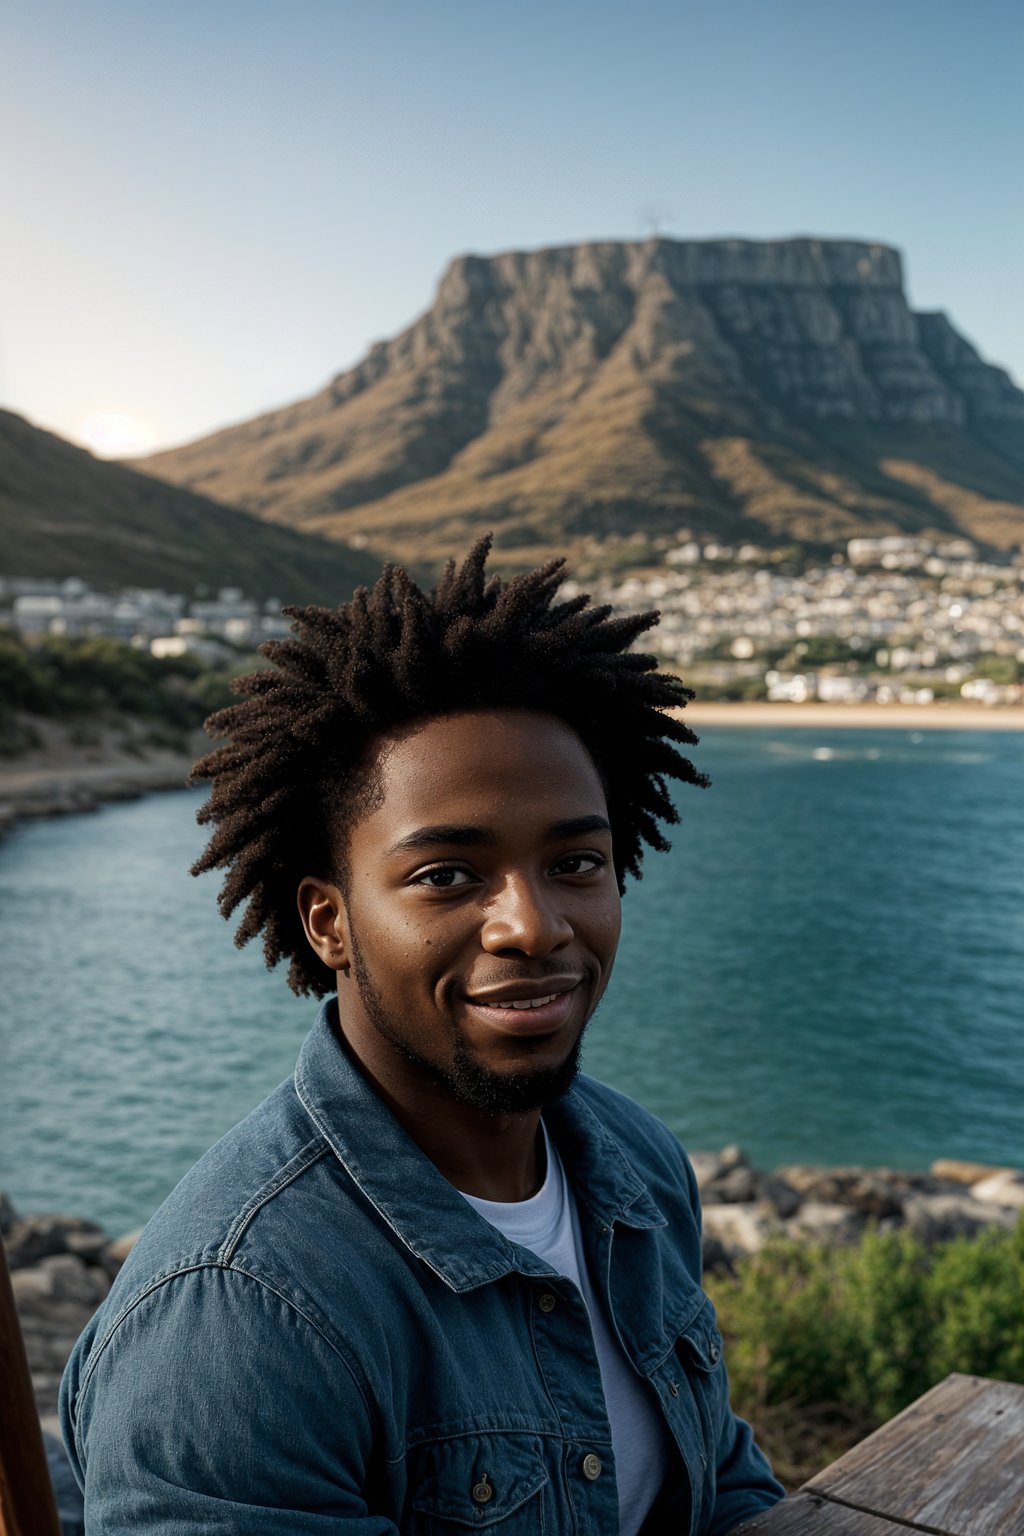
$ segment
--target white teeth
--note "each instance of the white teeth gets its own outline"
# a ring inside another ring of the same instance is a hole
[[[558,994],[552,994],[542,998],[513,1000],[506,1002],[498,1002],[495,1006],[505,1009],[518,1009],[523,1010],[540,1007],[553,1001]]]

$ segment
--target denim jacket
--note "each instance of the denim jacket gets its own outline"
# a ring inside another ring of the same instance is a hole
[[[235,1536],[467,1536],[614,1536],[619,1527],[614,1462],[598,1364],[585,1308],[577,1288],[481,1218],[409,1138],[341,1048],[333,999],[304,1042],[294,1075],[205,1155],[152,1218],[68,1363],[60,1408],[71,1461],[85,1492],[87,1536],[134,1533]],[[658,1401],[677,1453],[644,1531],[721,1536],[783,1495],[746,1424],[731,1413],[719,1329],[700,1283],[699,1206],[693,1171],[671,1132],[616,1091],[583,1077],[545,1116],[576,1193],[591,1272],[628,1356]]]

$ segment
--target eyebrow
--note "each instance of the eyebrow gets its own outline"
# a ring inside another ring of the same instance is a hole
[[[498,837],[493,831],[480,826],[456,824],[440,824],[422,827],[396,842],[389,850],[390,854],[417,851],[443,845],[453,845],[463,847],[492,847],[497,845]],[[546,833],[546,841],[557,841],[601,831],[610,832],[611,828],[607,819],[599,815],[589,815],[561,820],[550,825]]]

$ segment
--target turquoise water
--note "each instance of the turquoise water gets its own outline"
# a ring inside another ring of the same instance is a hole
[[[653,1107],[694,1149],[739,1140],[761,1164],[800,1159],[923,1166],[940,1154],[1024,1164],[1024,734],[708,729],[696,756],[715,781],[710,791],[684,790],[673,854],[649,857],[646,877],[626,897],[623,943],[608,996],[588,1035],[586,1068]],[[292,998],[281,973],[266,974],[257,948],[238,952],[215,908],[216,879],[192,880],[186,870],[202,843],[193,794],[166,794],[84,816],[20,827],[0,845],[0,1182],[23,1209],[66,1209],[121,1230],[140,1224],[199,1153],[289,1073],[316,1006]]]

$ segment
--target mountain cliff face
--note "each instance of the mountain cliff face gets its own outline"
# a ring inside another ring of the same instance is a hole
[[[722,537],[831,546],[858,532],[958,531],[1000,548],[1024,542],[1024,395],[1002,371],[985,363],[942,314],[916,314],[907,306],[898,252],[880,245],[822,240],[684,242],[656,239],[457,259],[444,275],[432,308],[401,335],[373,347],[364,360],[312,398],[146,461],[151,472],[274,519],[422,560],[448,554],[486,526],[523,558],[607,536],[689,529]]]
[[[222,585],[237,585],[252,597],[298,602],[316,601],[334,604],[348,598],[356,585],[374,577],[380,564],[359,551],[281,527],[269,526],[251,515],[116,464],[104,461],[7,411],[0,411],[0,574],[61,579],[75,575],[102,588],[134,585],[175,590],[192,596],[200,589],[215,593]]]

